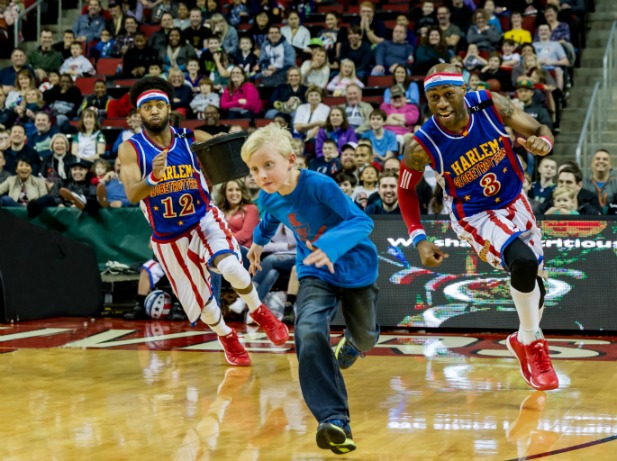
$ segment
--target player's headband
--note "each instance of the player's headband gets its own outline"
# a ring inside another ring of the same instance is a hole
[[[163,101],[167,104],[169,104],[169,98],[166,93],[159,90],[150,90],[142,93],[137,100],[137,108],[140,108],[144,104],[148,102],[155,101]]]
[[[424,79],[424,87],[425,91],[434,87],[439,86],[445,85],[464,86],[464,80],[462,74],[456,73],[436,73],[429,76]]]

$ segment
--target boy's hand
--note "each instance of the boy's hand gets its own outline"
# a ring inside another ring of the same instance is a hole
[[[247,254],[247,257],[250,263],[249,272],[253,277],[259,269],[260,272],[262,269],[260,265],[260,261],[263,250],[263,246],[258,245],[253,243],[250,248]]]
[[[312,252],[311,254],[304,259],[303,263],[307,265],[315,265],[315,267],[320,268],[326,266],[330,272],[330,273],[334,274],[334,267],[328,256],[320,249],[313,246],[311,242],[307,240],[306,242],[307,246]]]
[[[427,267],[435,267],[440,266],[444,259],[450,256],[446,253],[439,247],[432,243],[427,240],[424,240],[417,244],[417,249],[420,255],[421,259],[423,265]]]

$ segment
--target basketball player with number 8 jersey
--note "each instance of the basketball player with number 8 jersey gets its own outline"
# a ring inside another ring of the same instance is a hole
[[[188,318],[193,323],[200,319],[217,334],[229,364],[243,366],[250,365],[250,358],[233,329],[226,325],[217,302],[212,293],[208,267],[221,273],[247,305],[251,316],[264,330],[269,339],[276,345],[283,345],[289,337],[288,329],[261,302],[247,270],[243,267],[238,244],[228,226],[223,214],[211,201],[207,184],[199,163],[189,147],[195,140],[204,141],[212,137],[207,133],[169,126],[170,103],[173,99],[173,87],[166,80],[148,76],[136,82],[130,90],[130,99],[142,118],[144,130],[121,144],[118,157],[122,163],[121,177],[128,199],[134,203],[139,202],[145,216],[152,228],[152,248]]]
[[[506,97],[485,90],[466,93],[463,77],[454,65],[438,64],[429,70],[423,83],[431,116],[414,135],[410,144],[406,147],[399,180],[399,206],[414,245],[418,250],[423,264],[430,267],[439,266],[448,255],[440,248],[428,240],[420,221],[420,212],[415,186],[421,178],[427,164],[434,169],[444,192],[444,203],[450,215],[452,227],[460,239],[469,243],[484,262],[510,273],[510,290],[520,321],[519,330],[507,337],[506,345],[519,361],[521,374],[527,383],[537,390],[550,390],[558,387],[558,380],[549,356],[547,343],[540,328],[545,292],[544,281],[542,237],[529,203],[522,189],[524,174],[521,164],[513,151],[505,124],[521,135],[517,140],[527,151],[539,156],[548,155],[552,149],[553,135],[549,129],[518,108]]]

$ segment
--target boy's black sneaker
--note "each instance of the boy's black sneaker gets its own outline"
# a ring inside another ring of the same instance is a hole
[[[319,424],[316,435],[316,442],[319,448],[332,450],[331,451],[336,454],[346,454],[356,449],[356,446],[353,440],[349,424],[348,422],[336,419],[330,419]]]

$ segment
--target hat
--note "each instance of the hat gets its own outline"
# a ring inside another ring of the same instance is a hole
[[[69,168],[72,168],[78,166],[88,169],[90,168],[90,165],[85,161],[79,158],[74,161],[70,163]]]
[[[355,142],[348,142],[342,146],[341,151],[345,150],[348,147],[350,147],[354,149],[354,150],[356,149],[358,144]]]
[[[522,88],[524,88],[532,90],[534,89],[534,85],[532,81],[528,79],[523,79],[519,81],[518,81],[516,85],[516,87],[517,89]]]
[[[405,95],[405,91],[403,87],[399,84],[395,85],[390,88],[392,98],[400,97]]]
[[[309,41],[308,46],[309,47],[323,47],[323,41],[319,38],[313,38]]]
[[[480,89],[490,89],[490,84],[484,81],[480,81],[479,83],[478,81],[477,88]]]

